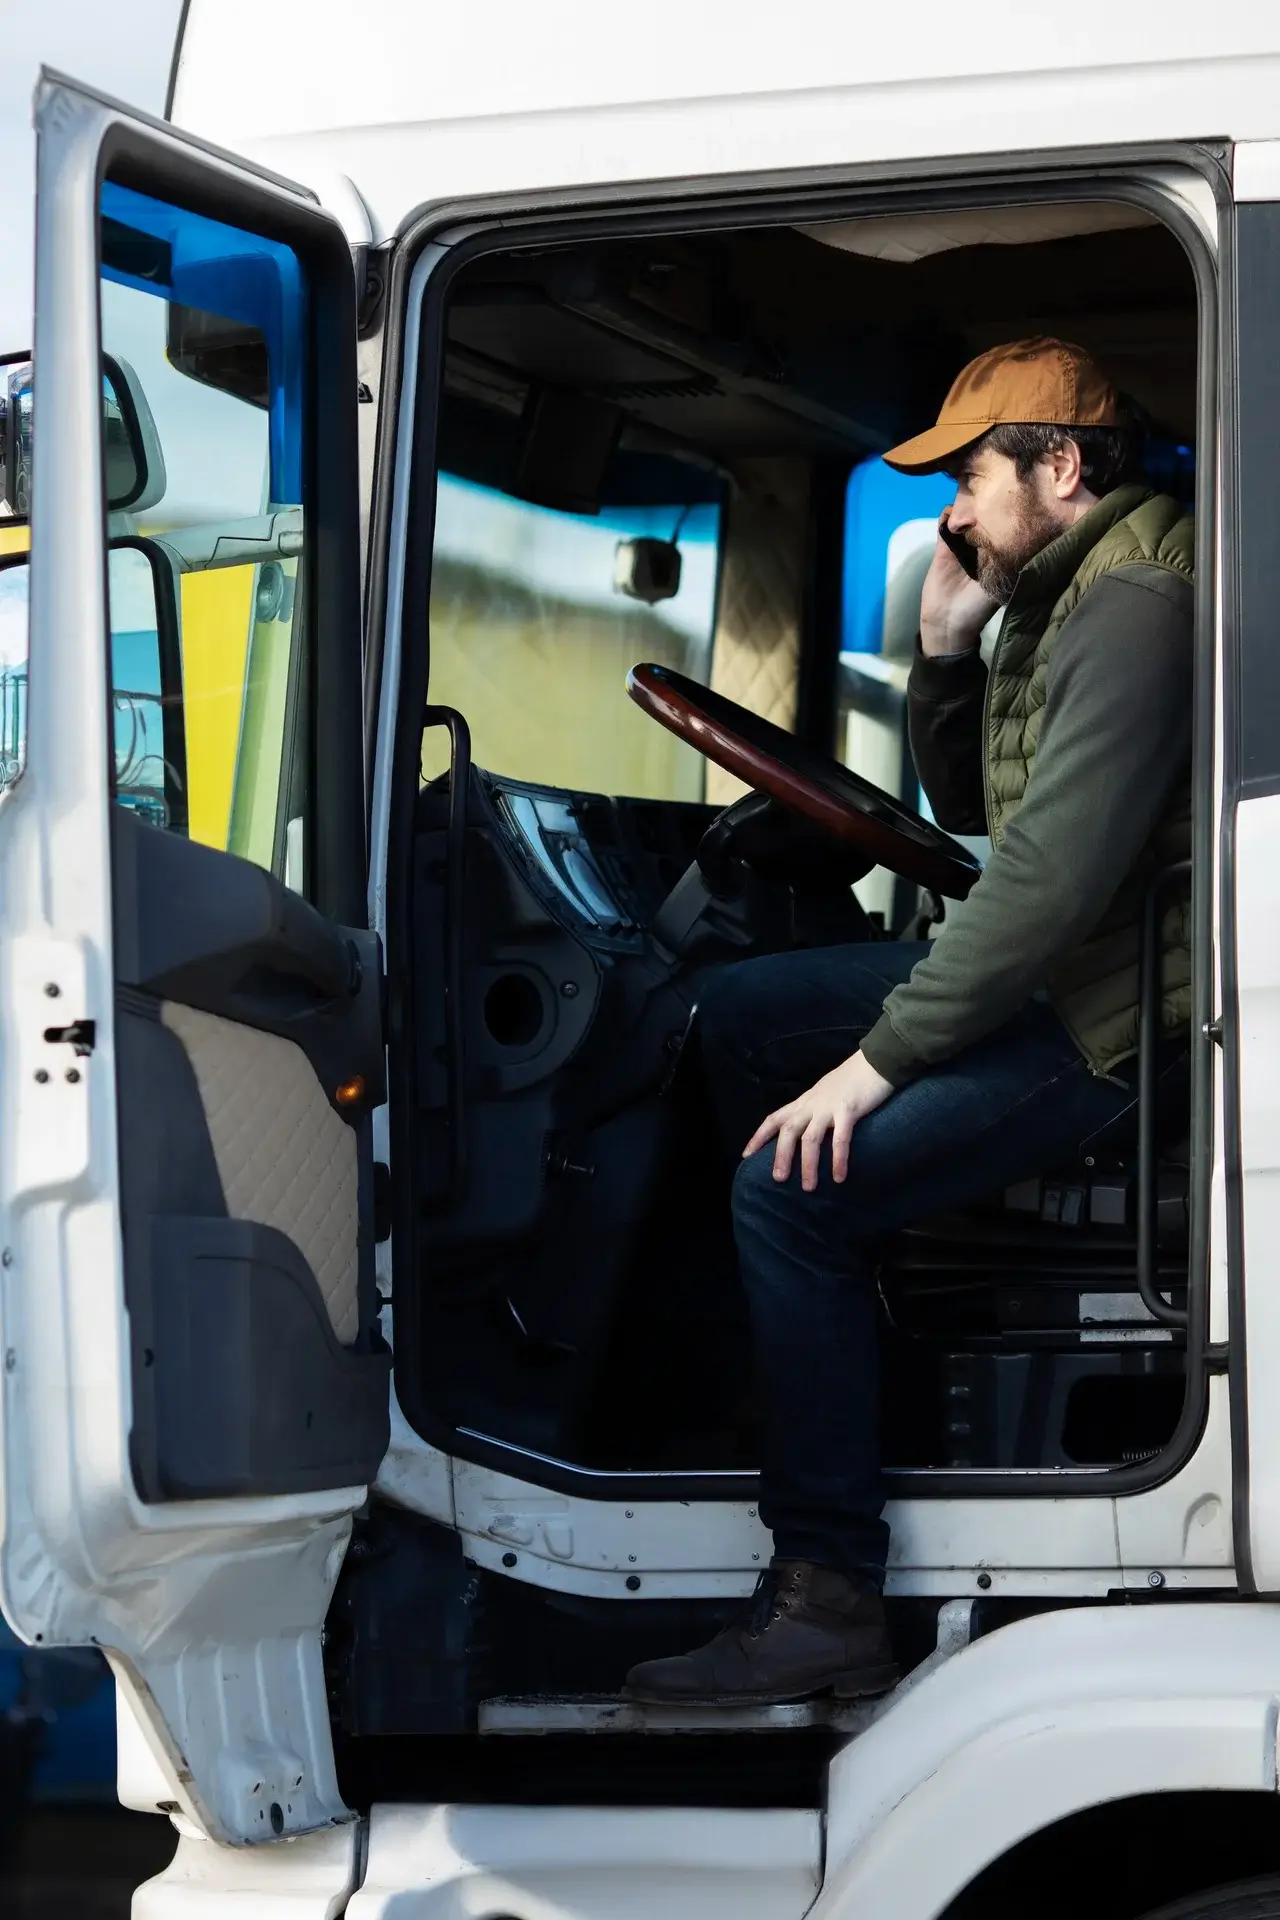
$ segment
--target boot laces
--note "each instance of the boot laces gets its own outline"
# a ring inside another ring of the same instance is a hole
[[[772,1623],[781,1618],[787,1602],[781,1595],[781,1584],[777,1570],[771,1567],[759,1574],[746,1624],[747,1632],[752,1639],[767,1631]]]

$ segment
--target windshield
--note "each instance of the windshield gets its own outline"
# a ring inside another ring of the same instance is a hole
[[[439,478],[430,611],[430,697],[458,708],[471,726],[475,762],[510,777],[566,788],[651,798],[697,800],[703,797],[705,761],[633,708],[625,695],[625,673],[640,660],[658,661],[704,681],[708,678],[715,621],[721,511],[716,503],[603,508],[595,515],[557,511],[443,472]],[[652,548],[630,566],[634,541],[662,543],[656,559],[665,564],[673,536],[679,553],[678,587],[652,604],[631,595]],[[424,739],[423,778],[433,778],[448,766],[447,740],[435,731]]]

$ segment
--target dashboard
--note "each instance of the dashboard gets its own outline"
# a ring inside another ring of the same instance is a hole
[[[610,797],[545,788],[482,772],[476,776],[522,876],[546,912],[563,927],[599,952],[638,953],[644,949],[646,928],[693,859],[699,842],[720,809],[696,803]]]

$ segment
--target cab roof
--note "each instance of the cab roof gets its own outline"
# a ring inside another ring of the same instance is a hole
[[[467,7],[424,6],[416,0],[307,0],[190,0],[175,66],[171,116],[180,125],[312,184],[361,239],[385,239],[424,201],[531,189],[1140,142],[1271,138],[1280,135],[1280,22],[1255,0],[1167,0],[1159,15],[1098,0],[1063,7],[994,0],[962,17],[951,0],[918,0],[904,7],[835,6],[831,0],[740,0],[732,7],[652,0],[632,10],[594,0],[479,0]]]

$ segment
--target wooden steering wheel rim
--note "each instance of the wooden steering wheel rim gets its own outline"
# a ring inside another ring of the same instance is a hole
[[[946,833],[833,759],[814,752],[791,734],[672,669],[640,663],[627,675],[627,693],[642,711],[725,770],[862,852],[869,860],[948,898],[965,898],[982,870],[972,855]]]

